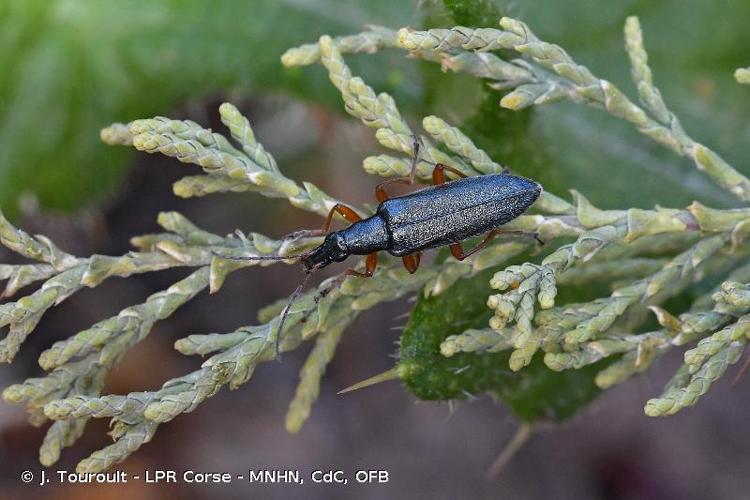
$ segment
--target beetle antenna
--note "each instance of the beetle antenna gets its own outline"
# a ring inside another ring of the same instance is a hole
[[[285,256],[273,255],[249,256],[233,256],[225,255],[215,251],[211,251],[213,255],[226,260],[243,261],[257,261],[270,260],[274,261],[299,259],[307,256],[307,253],[303,254],[298,254]]]
[[[284,324],[292,306],[301,293],[311,274],[319,268],[314,267],[307,271],[305,276],[290,297],[288,304],[283,310],[276,339],[276,353],[277,359],[280,358],[280,342]],[[316,307],[320,301],[328,295],[334,290],[342,285],[348,274],[344,272],[335,277],[331,284],[319,291],[313,299]],[[313,311],[311,310],[302,317],[303,323]]]
[[[305,275],[290,297],[288,302],[281,314],[281,318],[277,332],[275,343],[275,350],[276,358],[280,360],[280,346],[281,336],[286,319],[293,305],[298,298],[309,279],[313,271],[317,270],[317,266],[305,271]],[[261,256],[228,256],[212,250],[213,255],[226,260],[245,261],[258,261],[269,260],[274,261],[300,259],[308,256],[308,253],[284,256],[273,255]],[[330,287],[320,292],[315,298],[315,303],[318,303],[320,299],[329,293],[335,286]]]
[[[292,294],[286,306],[281,313],[281,318],[277,332],[275,343],[275,348],[276,358],[280,360],[280,347],[281,337],[286,319],[292,306],[300,295],[302,290],[312,274],[311,272],[307,272],[297,287]]]

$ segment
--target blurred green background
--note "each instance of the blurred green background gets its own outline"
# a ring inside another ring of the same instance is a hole
[[[522,18],[544,39],[561,45],[596,74],[612,81],[633,97],[622,39],[622,26],[626,15],[640,15],[655,77],[669,105],[682,118],[689,133],[711,145],[740,169],[747,150],[749,98],[731,78],[734,68],[747,65],[749,1],[656,0],[593,2],[587,0],[551,1],[458,1],[438,2],[301,0],[204,2],[199,0],[148,1],[2,0],[0,10],[0,207],[12,213],[17,211],[20,198],[32,196],[44,209],[67,210],[93,206],[112,193],[127,167],[132,152],[100,144],[97,131],[112,122],[167,113],[185,100],[220,95],[226,98],[273,93],[289,94],[340,111],[339,99],[320,68],[283,69],[278,58],[290,46],[316,40],[321,35],[358,32],[364,24],[435,26],[457,23],[493,25],[500,13]],[[481,85],[471,79],[441,75],[436,68],[403,60],[402,54],[383,55],[354,57],[354,69],[377,89],[392,92],[403,110],[415,112],[436,111],[457,122],[473,119],[481,139],[504,157],[495,158],[524,172],[535,171],[549,189],[578,188],[596,202],[611,205],[684,205],[698,197],[715,206],[730,203],[687,163],[598,110],[566,105],[549,106],[528,117],[509,118],[495,109],[495,95],[482,107]],[[500,120],[517,120],[529,124],[502,126],[474,117],[476,110],[501,114]],[[535,150],[536,161],[526,158],[529,149]],[[511,144],[527,141],[528,147]]]
[[[100,144],[99,130],[113,122],[158,115],[194,120],[221,132],[216,110],[219,102],[232,100],[248,115],[260,139],[292,178],[313,181],[329,193],[357,204],[371,201],[375,179],[365,177],[360,166],[363,157],[380,152],[370,131],[345,115],[339,96],[320,67],[284,69],[278,59],[287,48],[329,35],[355,33],[368,23],[394,27],[495,26],[500,14],[521,18],[544,40],[561,45],[579,62],[635,99],[621,33],[626,16],[639,15],[657,86],[690,135],[714,149],[748,175],[750,89],[734,83],[735,68],[750,65],[750,2],[742,0],[541,1],[445,0],[404,1],[288,0],[166,1],[0,0],[0,207],[31,233],[46,233],[63,248],[79,255],[125,253],[131,235],[154,230],[157,212],[177,208],[206,229],[219,233],[239,228],[276,236],[319,224],[319,219],[292,209],[285,203],[252,195],[228,195],[182,201],[171,195],[171,182],[196,170],[169,159]],[[483,482],[485,469],[516,426],[513,420],[489,401],[463,406],[449,421],[447,407],[437,404],[411,405],[414,399],[395,383],[339,399],[336,390],[392,366],[397,319],[411,304],[385,305],[365,314],[346,336],[322,388],[321,399],[301,435],[285,435],[282,419],[305,353],[289,354],[282,366],[265,368],[241,391],[221,393],[194,412],[165,427],[123,467],[241,469],[245,467],[384,467],[395,476],[389,488],[359,490],[363,498],[493,496],[502,491],[510,498],[741,498],[750,474],[745,455],[748,388],[715,388],[697,409],[665,420],[647,419],[641,408],[679,363],[679,352],[649,374],[608,392],[567,426],[533,440],[512,462],[499,484]],[[425,114],[436,114],[461,127],[496,159],[561,195],[573,187],[604,208],[684,206],[696,199],[716,207],[735,203],[683,158],[679,158],[604,112],[564,103],[515,113],[498,108],[499,95],[474,79],[441,72],[438,66],[392,52],[348,57],[353,70],[377,90],[390,92],[415,128]],[[230,330],[252,321],[258,308],[289,293],[299,275],[293,269],[254,269],[227,282],[221,298],[201,296],[161,326],[114,371],[105,393],[150,389],[197,366],[200,360],[186,359],[173,351],[172,341],[187,334]],[[180,273],[171,271],[104,283],[47,314],[12,367],[0,366],[0,387],[40,373],[35,361],[41,349],[171,284]],[[28,428],[21,410],[0,402],[0,497],[59,497],[60,490],[26,489],[17,479],[18,470],[35,467],[41,430]],[[132,485],[127,488],[75,488],[65,492],[70,497],[235,497],[248,489],[150,489]],[[108,443],[104,421],[93,424],[80,444],[65,453],[59,468],[72,469],[76,461]],[[264,493],[275,497],[346,498],[348,493],[320,489],[265,489]]]

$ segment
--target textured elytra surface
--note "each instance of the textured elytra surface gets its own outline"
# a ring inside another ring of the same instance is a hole
[[[443,246],[464,240],[499,227],[520,215],[533,204],[541,192],[541,187],[538,183],[522,177],[504,174],[494,174],[462,179],[418,191],[405,196],[384,201],[378,208],[378,214],[383,217],[391,237],[390,253],[397,256],[406,255],[421,250]]]

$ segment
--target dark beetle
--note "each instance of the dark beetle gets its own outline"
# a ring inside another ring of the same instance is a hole
[[[521,215],[539,196],[542,190],[539,184],[526,178],[502,173],[468,178],[457,169],[441,164],[435,165],[432,176],[434,186],[399,197],[390,198],[384,188],[391,183],[413,184],[415,176],[419,145],[415,140],[411,172],[410,176],[393,178],[376,186],[376,197],[380,203],[374,215],[363,220],[352,208],[337,203],[330,211],[321,231],[302,231],[307,234],[328,234],[322,244],[307,254],[295,256],[278,256],[218,257],[242,260],[286,260],[299,257],[307,275],[294,292],[282,314],[276,339],[277,354],[286,315],[312,272],[335,262],[340,262],[352,255],[367,255],[364,273],[350,268],[334,283],[339,283],[347,275],[372,277],[377,264],[377,252],[384,251],[403,259],[404,265],[411,274],[418,269],[422,250],[449,245],[452,254],[457,260],[462,260],[485,247],[495,235],[502,233],[529,234],[518,231],[504,231],[499,227]],[[353,224],[345,229],[328,233],[336,212]],[[463,251],[461,241],[485,233],[484,240],[468,252]],[[458,176],[458,180],[446,182],[445,175],[446,170]],[[319,298],[329,292],[332,287],[320,293]]]
[[[376,266],[376,252],[383,251],[404,259],[404,265],[412,273],[417,270],[420,251],[448,245],[456,259],[462,260],[485,246],[493,236],[501,232],[498,228],[519,216],[532,205],[541,193],[541,185],[525,178],[504,173],[467,178],[457,170],[438,163],[433,174],[434,186],[399,197],[388,199],[383,186],[393,182],[411,183],[411,178],[398,178],[379,185],[376,191],[380,204],[375,214],[365,219],[360,219],[352,209],[339,204],[332,209],[322,231],[327,233],[334,213],[339,213],[353,223],[345,229],[329,233],[321,245],[301,259],[307,273],[344,260],[351,255],[368,255],[366,270],[363,274],[352,269],[346,273],[361,276],[371,276]],[[459,242],[487,232],[486,240],[465,254]],[[448,170],[463,178],[450,182],[445,182],[444,170]]]

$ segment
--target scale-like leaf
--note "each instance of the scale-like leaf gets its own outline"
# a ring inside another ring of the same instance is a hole
[[[417,397],[424,400],[441,400],[462,399],[470,395],[495,394],[522,420],[531,421],[542,419],[560,420],[570,416],[600,393],[594,382],[595,373],[602,368],[601,364],[591,365],[583,369],[554,372],[545,367],[539,355],[529,367],[514,373],[508,367],[509,351],[482,354],[462,353],[446,358],[440,353],[440,344],[447,336],[461,333],[467,329],[486,327],[491,313],[484,303],[491,292],[488,282],[492,272],[483,272],[470,279],[460,281],[448,291],[438,296],[427,298],[420,296],[402,337],[399,365],[399,371],[406,386]]]

